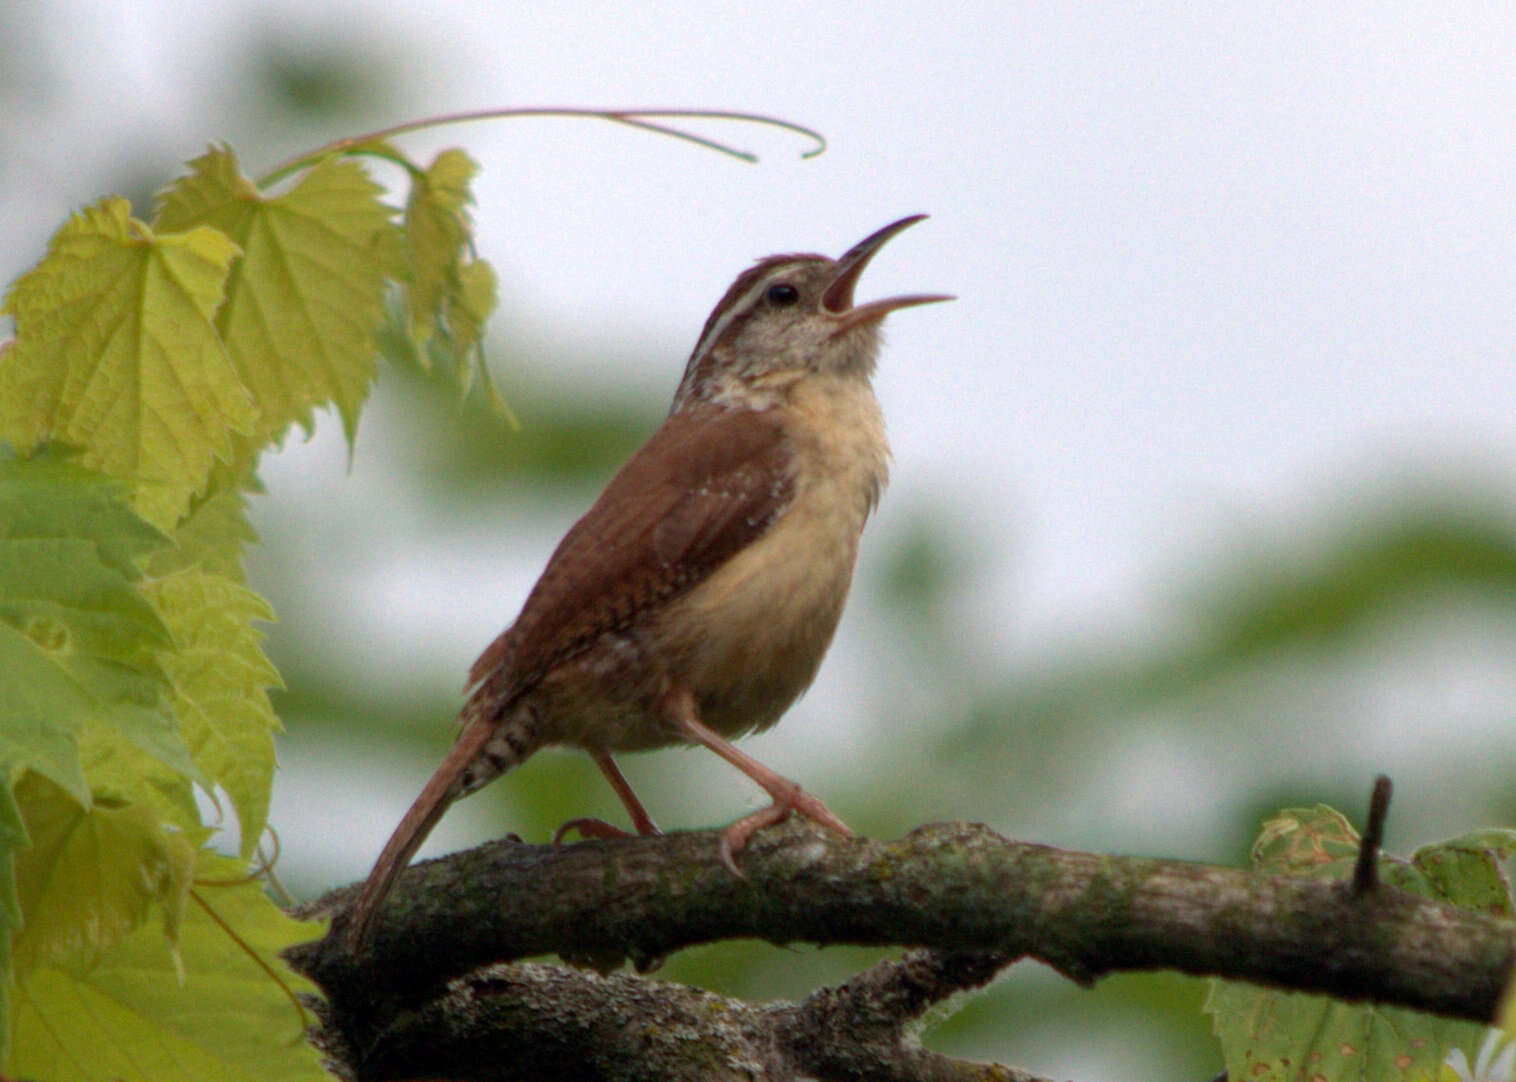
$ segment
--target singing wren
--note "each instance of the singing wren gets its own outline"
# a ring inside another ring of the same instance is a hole
[[[351,943],[364,943],[389,888],[451,802],[476,790],[549,744],[588,751],[614,788],[640,834],[658,831],[610,756],[682,742],[704,745],[745,773],[771,796],[771,805],[732,824],[721,837],[721,858],[738,875],[736,858],[752,833],[797,812],[846,836],[851,832],[821,801],[736,748],[730,740],[772,726],[813,680],[839,620],[853,573],[860,534],[886,483],[890,453],[872,383],[883,317],[897,309],[951,299],[938,294],[910,294],[854,305],[854,285],[870,260],[890,238],[924,217],[916,214],[883,227],[836,260],[812,254],[770,256],[740,274],[710,314],[684,371],[668,417],[561,540],[515,621],[474,662],[457,742],[397,826],[364,885],[350,927]],[[566,824],[597,835],[622,833],[596,819]]]

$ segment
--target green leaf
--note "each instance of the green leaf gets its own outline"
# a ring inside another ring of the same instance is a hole
[[[60,788],[35,773],[26,774],[14,791],[31,844],[16,855],[17,894],[24,924],[13,945],[17,975],[23,981],[38,964],[61,964],[88,969],[147,919],[149,907],[155,903],[163,909],[165,930],[172,936],[179,924],[194,862],[195,849],[183,834],[166,832],[151,810],[141,805],[83,808]]]
[[[25,767],[46,776],[83,805],[92,799],[80,759],[79,734],[96,710],[96,702],[33,641],[6,624],[0,622],[0,766],[5,767],[7,784]]]
[[[467,208],[473,201],[468,187],[479,166],[458,148],[442,151],[425,172],[414,176],[405,211],[404,224],[408,270],[408,304],[411,334],[420,342],[430,337],[455,287],[455,274],[471,232]]]
[[[22,451],[49,437],[84,448],[83,464],[134,483],[138,510],[160,526],[170,527],[206,481],[215,457],[230,458],[230,433],[249,431],[254,419],[253,403],[231,367],[212,323],[237,246],[209,227],[157,234],[130,216],[127,201],[114,197],[78,212],[53,236],[46,259],[13,284],[2,309],[15,317],[17,338],[0,365],[0,432]]]
[[[15,859],[17,852],[29,843],[21,816],[12,788],[13,779],[4,763],[0,763],[0,1063],[5,1063],[9,1053],[11,1006],[10,994],[13,983],[12,941],[22,924],[22,916],[15,878]]]
[[[245,549],[258,541],[258,536],[248,521],[245,494],[241,482],[228,471],[223,476],[214,476],[207,492],[192,503],[188,513],[172,532],[173,547],[160,550],[145,566],[149,576],[161,577],[190,568],[196,568],[240,582],[245,580],[243,557]]]
[[[449,374],[466,394],[476,377],[484,380],[492,404],[503,410],[503,402],[491,384],[479,348],[485,323],[497,302],[497,281],[492,266],[472,254],[472,224],[467,211],[473,200],[469,184],[479,168],[463,151],[452,149],[441,152],[426,171],[414,171],[404,219],[406,268],[404,296],[406,349],[386,348],[427,371],[437,368]]]
[[[168,686],[156,654],[172,644],[169,631],[137,589],[140,563],[166,541],[124,503],[125,487],[50,454],[22,460],[0,456],[0,760],[15,776],[28,767],[53,780],[83,806],[91,801],[78,758],[78,737],[88,723],[107,723],[126,741],[157,756],[176,769],[195,769],[163,702]]]
[[[494,269],[487,261],[477,259],[458,266],[456,288],[450,300],[448,312],[454,347],[461,353],[467,352],[481,341],[485,322],[497,304],[498,284]]]
[[[1429,889],[1422,891],[1495,916],[1510,917],[1512,913],[1511,886],[1502,869],[1501,862],[1516,854],[1516,831],[1505,829],[1487,829],[1447,841],[1422,847],[1412,856],[1412,865],[1425,879]]]
[[[1289,808],[1265,822],[1251,852],[1255,868],[1277,874],[1307,875],[1318,874],[1340,879],[1345,861],[1350,865],[1356,858],[1359,846],[1359,835],[1345,816],[1323,803],[1310,808]]]
[[[396,272],[397,235],[392,210],[379,201],[380,190],[357,164],[329,157],[310,170],[286,193],[266,199],[240,171],[234,154],[225,148],[215,148],[190,163],[193,171],[162,193],[155,225],[162,230],[211,225],[241,246],[243,257],[232,274],[217,322],[231,359],[261,411],[257,432],[260,441],[277,440],[293,421],[310,430],[315,408],[336,404],[350,442],[355,434],[358,414],[374,377],[374,329],[380,318],[386,280]]]
[[[1455,1048],[1476,1049],[1484,1037],[1485,1027],[1396,1008],[1344,1004],[1319,996],[1274,991],[1242,983],[1213,980],[1205,1007],[1222,1042],[1229,1077],[1257,1082],[1439,1079],[1447,1055]],[[1381,877],[1398,888],[1461,905],[1477,905],[1492,912],[1510,904],[1509,891],[1497,899],[1490,872],[1495,853],[1513,844],[1509,832],[1492,832],[1422,849],[1410,863],[1383,856],[1380,863]],[[1266,823],[1254,850],[1255,866],[1265,872],[1346,878],[1352,875],[1360,840],[1345,816],[1322,804],[1312,808],[1287,809]]]
[[[244,858],[252,853],[265,826],[275,763],[273,735],[280,727],[265,689],[282,685],[277,672],[261,650],[262,635],[252,624],[273,619],[272,609],[257,594],[230,579],[200,571],[185,571],[150,584],[144,589],[174,637],[176,650],[163,656],[162,664],[174,688],[174,710],[195,763],[210,781],[226,790],[236,809],[241,830],[240,851]]]
[[[286,946],[321,935],[324,926],[290,920],[266,897],[256,881],[225,887],[205,884],[208,879],[232,882],[246,878],[246,864],[200,851],[195,873],[197,884],[180,926],[177,954],[154,928],[142,926],[91,967],[42,966],[16,992],[14,1053],[5,1068],[8,1075],[87,1082],[258,1082],[330,1081],[314,1048],[305,1040],[304,1018],[289,994],[316,992],[314,986],[288,969],[278,955]],[[262,961],[284,982],[283,987],[258,963]],[[239,944],[226,929],[235,929]]]
[[[126,739],[112,726],[92,722],[80,732],[78,753],[93,801],[111,806],[142,804],[165,822],[187,831],[202,830],[202,816],[195,796],[194,783],[198,782],[208,792],[210,784],[184,748],[177,725],[174,729],[179,755],[172,758],[146,750],[139,744]]]
[[[16,892],[13,857],[20,848],[30,844],[20,810],[16,801],[11,779],[7,778],[0,787],[0,920],[13,929],[19,927],[22,917],[19,899]],[[9,935],[0,935],[0,944],[9,949]]]
[[[1229,1077],[1267,1082],[1383,1082],[1439,1079],[1444,1058],[1455,1047],[1478,1048],[1486,1028],[1472,1023],[1450,1022],[1403,1009],[1354,1006],[1317,996],[1268,992],[1240,983],[1214,981],[1204,1009],[1213,1016],[1216,1032],[1222,1041]]]

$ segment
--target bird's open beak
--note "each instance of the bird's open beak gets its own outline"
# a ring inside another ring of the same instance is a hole
[[[841,334],[861,325],[879,320],[895,309],[955,299],[949,294],[910,294],[881,299],[854,307],[853,299],[854,290],[859,277],[872,258],[891,237],[927,217],[924,213],[900,219],[878,230],[858,243],[837,261],[835,277],[822,296],[821,303],[824,310],[838,318],[833,335]]]

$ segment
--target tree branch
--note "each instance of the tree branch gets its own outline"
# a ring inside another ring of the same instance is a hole
[[[779,1055],[786,1068],[825,1078],[921,1078],[998,1077],[911,1046],[900,1037],[904,1024],[949,993],[986,982],[1004,964],[1030,955],[1084,984],[1114,970],[1167,968],[1405,1006],[1473,1020],[1490,1020],[1512,969],[1516,924],[1378,886],[1355,895],[1351,882],[1258,874],[1185,862],[1093,855],[1007,841],[981,825],[946,824],[923,827],[894,842],[837,838],[795,821],[758,834],[741,858],[746,878],[735,878],[718,862],[717,831],[584,844],[558,849],[505,841],[418,865],[403,874],[366,954],[354,958],[342,937],[355,888],[337,890],[310,907],[335,917],[328,938],[293,949],[289,960],[324,987],[333,1039],[361,1050],[362,1077],[397,1077],[390,1069],[446,1032],[475,1048],[481,1023],[497,1042],[509,1031],[512,1063],[554,1055],[556,1025],[577,1032],[615,1018],[620,1032],[669,1033],[671,1013],[722,1021],[701,1038],[739,1058]],[[693,990],[626,976],[604,978],[543,966],[478,967],[548,952],[607,971],[629,958],[642,970],[679,947],[734,937],[934,948],[873,969],[799,1003],[755,1008]],[[545,1024],[543,988],[573,993]],[[475,1029],[437,1029],[443,1015]],[[581,1077],[630,1077],[593,1069]],[[769,1066],[758,1077],[787,1077]]]
[[[562,1078],[637,1080],[651,1078],[675,1082],[751,1082],[755,1079],[865,1079],[885,1082],[1050,1082],[1017,1070],[961,1060],[931,1052],[902,1037],[901,1022],[878,998],[887,988],[917,979],[921,972],[945,964],[933,952],[915,952],[899,962],[880,963],[839,988],[824,989],[798,1004],[751,1004],[687,986],[620,974],[603,975],[549,964],[519,963],[493,965],[451,983],[445,993],[414,1012],[404,1013],[358,1058],[348,1048],[329,1048],[352,1077],[376,1080],[444,1076],[479,1082],[520,1082]]]

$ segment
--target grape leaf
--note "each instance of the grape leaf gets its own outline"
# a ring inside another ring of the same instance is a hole
[[[467,210],[474,200],[468,186],[479,168],[463,151],[452,149],[441,152],[426,170],[414,170],[403,222],[405,264],[403,286],[379,330],[379,348],[392,360],[446,376],[466,395],[477,378],[484,386],[490,402],[499,416],[509,414],[504,402],[493,385],[480,348],[485,322],[497,303],[497,280],[492,266],[472,253],[472,224]]]
[[[0,1063],[5,1063],[9,1055],[12,973],[12,939],[22,924],[22,914],[16,888],[14,863],[16,853],[28,843],[23,821],[11,787],[12,778],[4,763],[0,763]]]
[[[1491,828],[1443,842],[1422,847],[1413,854],[1412,865],[1426,880],[1439,897],[1501,917],[1511,917],[1511,886],[1499,863],[1516,855],[1516,830]]]
[[[1255,868],[1279,874],[1305,875],[1320,874],[1336,878],[1341,876],[1344,862],[1355,861],[1359,845],[1359,836],[1347,818],[1330,806],[1319,804],[1311,808],[1286,809],[1263,824],[1251,854]]]
[[[0,761],[17,777],[22,769],[34,769],[62,787],[82,806],[91,801],[78,760],[78,736],[87,724],[100,721],[114,728],[121,738],[160,758],[175,770],[196,772],[162,698],[169,687],[156,655],[173,644],[167,628],[138,590],[139,564],[166,540],[125,505],[125,487],[48,453],[22,460],[0,456]]]
[[[1213,980],[1205,1007],[1222,1042],[1229,1077],[1257,1082],[1362,1082],[1366,1080],[1437,1080],[1451,1049],[1479,1047],[1486,1027],[1397,1008],[1345,1004],[1320,996],[1275,991],[1243,983]],[[1284,810],[1266,823],[1254,848],[1255,866],[1267,873],[1351,877],[1360,840],[1348,820],[1334,809],[1322,805]],[[1398,888],[1495,913],[1511,904],[1508,892],[1496,898],[1490,873],[1495,857],[1491,837],[1474,836],[1419,850],[1412,862],[1381,857],[1381,878]]]
[[[193,759],[211,783],[220,785],[232,799],[241,827],[240,852],[246,858],[254,849],[266,823],[275,763],[273,735],[280,727],[265,689],[282,685],[277,672],[261,650],[262,636],[252,622],[272,620],[272,610],[256,593],[224,577],[192,569],[158,580],[143,589],[175,638],[176,650],[163,656],[162,664],[174,688],[174,710]]]
[[[89,722],[79,734],[78,753],[93,801],[115,806],[136,803],[144,805],[158,818],[185,831],[199,831],[202,827],[202,818],[193,783],[198,781],[208,793],[210,784],[184,751],[189,770],[165,762],[164,757],[143,749],[140,744],[124,739],[115,727]]]
[[[469,184],[479,168],[464,152],[453,148],[440,153],[425,172],[414,178],[406,208],[404,223],[408,261],[407,293],[410,333],[421,344],[440,331],[447,339],[457,357],[463,357],[478,344],[484,323],[495,304],[496,279],[488,262],[474,257],[471,250],[472,226],[467,211],[473,200]]]
[[[149,815],[175,803],[185,825],[199,824],[189,785],[197,770],[166,707],[167,682],[156,653],[171,646],[169,631],[137,590],[140,563],[165,543],[162,535],[127,507],[127,487],[46,451],[26,460],[0,454],[0,775],[6,787],[0,818],[0,948],[0,985],[10,988],[11,933],[20,926],[14,858],[26,839],[11,784],[28,777],[26,795],[52,792],[51,806],[62,804],[80,814],[92,804],[92,783],[103,783],[103,795],[123,797],[150,789],[163,800],[149,804]],[[153,773],[140,779],[97,769],[125,756],[152,766]],[[30,913],[29,935],[43,935],[47,929]],[[0,1045],[8,1030],[0,1016]]]
[[[5,623],[0,623],[0,764],[5,770],[7,786],[24,767],[50,778],[83,805],[90,801],[90,791],[80,759],[78,736],[94,712],[97,703],[32,640]]]
[[[420,342],[430,337],[456,293],[456,271],[468,255],[466,247],[471,229],[467,208],[473,200],[468,186],[479,167],[462,150],[451,149],[441,152],[424,172],[414,176],[404,215],[405,242],[408,259],[407,294],[411,334]]]
[[[209,227],[157,234],[131,217],[126,200],[112,197],[76,213],[53,237],[45,260],[14,283],[2,307],[15,318],[17,338],[0,365],[0,433],[24,451],[48,437],[84,448],[83,464],[134,483],[138,510],[157,525],[170,527],[206,481],[215,457],[230,458],[230,433],[249,431],[256,413],[230,364],[212,323],[237,246]]]
[[[12,928],[19,927],[22,918],[19,899],[16,892],[13,858],[15,852],[29,843],[19,806],[16,802],[10,778],[5,778],[0,787],[0,918]],[[0,948],[9,949],[9,935],[0,935]],[[9,973],[8,962],[2,972]],[[5,1016],[0,1009],[0,1018]]]
[[[259,538],[247,519],[245,481],[230,469],[215,470],[206,493],[193,501],[188,513],[178,524],[172,534],[173,546],[159,550],[146,564],[146,572],[153,577],[162,577],[191,567],[224,576],[239,583],[245,581],[243,555],[246,547],[257,542]]]
[[[243,256],[231,276],[217,323],[234,365],[259,407],[257,443],[278,440],[293,421],[310,431],[314,409],[335,402],[350,442],[355,434],[359,410],[374,377],[374,330],[380,318],[386,280],[397,273],[398,238],[392,211],[378,200],[380,189],[357,164],[329,157],[304,174],[288,192],[266,199],[240,171],[233,151],[219,146],[190,163],[192,171],[160,195],[155,227],[172,231],[210,225],[240,245]]]
[[[65,964],[88,969],[145,920],[151,904],[157,903],[163,910],[165,929],[172,937],[180,922],[196,851],[183,834],[166,832],[151,810],[142,805],[82,807],[60,788],[35,773],[27,773],[14,790],[31,844],[15,856],[17,894],[24,924],[13,945],[17,978],[24,982],[29,972],[41,964]]]
[[[15,990],[15,1044],[5,1070],[11,1075],[83,1082],[258,1082],[267,1079],[329,1081],[314,1048],[305,1040],[304,1019],[288,992],[315,992],[314,986],[288,969],[278,955],[286,946],[321,935],[324,926],[290,920],[264,894],[258,881],[245,881],[246,864],[200,850],[195,871],[197,885],[183,915],[176,952],[155,927],[141,926],[89,969],[74,965],[44,965]],[[247,950],[280,977],[282,988]],[[247,949],[230,937],[227,928],[234,928]],[[239,884],[225,887],[205,883],[210,879]]]
[[[474,348],[481,339],[485,322],[497,304],[498,283],[493,267],[486,260],[476,259],[460,265],[457,270],[457,283],[448,308],[448,324],[452,332],[451,337],[455,349],[462,354]],[[478,369],[484,373],[488,372],[481,363]]]

